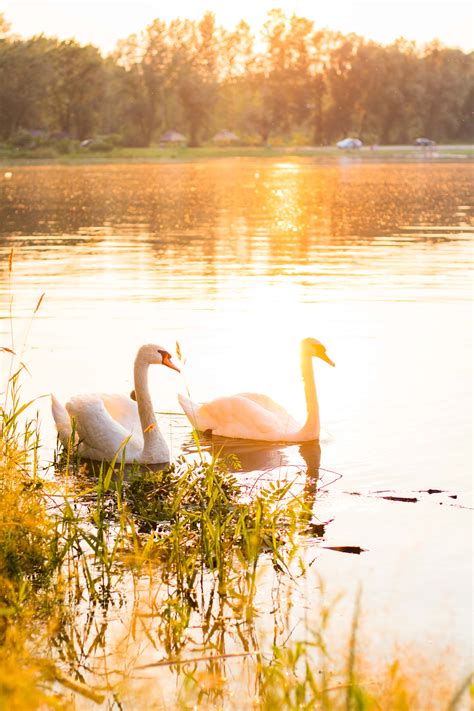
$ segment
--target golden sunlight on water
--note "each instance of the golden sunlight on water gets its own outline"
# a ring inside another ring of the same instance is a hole
[[[390,626],[404,641],[428,633],[433,644],[449,641],[462,652],[470,646],[465,621],[469,614],[470,530],[469,494],[471,393],[466,390],[471,366],[471,337],[468,325],[472,270],[471,167],[462,165],[363,165],[317,166],[309,160],[281,162],[242,160],[175,165],[14,168],[11,180],[0,182],[1,342],[10,345],[9,292],[13,293],[14,346],[20,350],[24,334],[29,331],[23,356],[33,377],[24,387],[34,397],[54,390],[62,399],[75,392],[131,390],[132,362],[138,345],[153,341],[172,349],[178,340],[187,358],[183,379],[170,371],[151,374],[155,406],[160,412],[179,413],[175,394],[188,388],[196,401],[232,392],[253,391],[270,394],[301,420],[304,416],[304,399],[297,357],[300,338],[311,335],[324,343],[337,368],[318,362],[315,370],[322,413],[322,466],[344,476],[328,488],[319,504],[321,520],[334,519],[327,531],[330,544],[357,544],[369,550],[365,557],[321,553],[319,570],[349,586],[362,581],[375,624]],[[297,446],[252,453],[247,467],[262,470],[282,464],[303,467],[304,460]],[[192,446],[188,424],[178,413],[159,418],[174,455]],[[421,498],[416,507],[373,497],[380,489]],[[46,399],[39,401],[48,453],[55,443]],[[42,292],[45,299],[30,329],[31,312]],[[445,491],[440,499],[419,493],[432,487]],[[14,267],[10,283],[7,256],[14,248]]]

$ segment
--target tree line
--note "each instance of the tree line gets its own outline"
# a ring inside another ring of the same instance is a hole
[[[275,10],[270,12],[258,38],[243,20],[231,32],[217,25],[213,14],[207,12],[200,21],[177,19],[167,23],[157,18],[140,33],[119,41],[114,52],[104,58],[97,47],[40,35],[25,39],[12,34],[4,17],[0,13],[0,141],[13,141],[20,131],[42,131],[80,140],[93,136],[114,136],[116,141],[128,146],[148,146],[170,127],[185,134],[189,145],[198,145],[223,127],[234,131],[244,143],[266,144],[284,142],[327,146],[348,135],[358,136],[366,143],[410,143],[418,136],[427,136],[439,142],[472,140],[474,93],[474,54],[441,45],[437,40],[421,49],[414,43],[400,39],[387,47],[355,35],[318,29],[312,20]]]

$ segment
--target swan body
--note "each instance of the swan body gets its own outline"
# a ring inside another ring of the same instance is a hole
[[[242,393],[230,396],[220,397],[201,405],[196,404],[182,395],[178,395],[179,402],[194,429],[204,432],[209,431],[214,435],[236,439],[244,439],[277,442],[305,442],[319,439],[320,429],[319,407],[316,390],[312,361],[312,357],[318,357],[333,366],[332,360],[327,356],[325,347],[318,340],[307,338],[301,342],[301,370],[304,383],[307,409],[307,419],[302,426],[281,406],[267,396],[254,393]]]
[[[146,344],[139,349],[134,364],[134,391],[130,397],[123,395],[97,394],[77,395],[71,398],[64,407],[52,394],[52,412],[61,442],[66,448],[73,431],[72,419],[74,421],[79,453],[83,458],[100,461],[112,461],[116,456],[120,461],[123,449],[125,463],[137,462],[147,464],[166,463],[170,459],[168,446],[159,429],[154,412],[148,386],[148,367],[152,364],[163,364],[179,372],[178,368],[172,363],[170,354],[162,347],[152,344]]]

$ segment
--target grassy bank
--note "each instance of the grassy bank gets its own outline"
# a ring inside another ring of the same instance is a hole
[[[300,548],[316,542],[314,515],[304,499],[294,495],[290,484],[246,491],[239,485],[236,459],[203,458],[192,464],[182,458],[170,467],[155,471],[100,464],[94,470],[79,460],[72,444],[60,452],[46,472],[41,468],[40,439],[33,405],[22,404],[19,390],[23,367],[10,378],[0,413],[0,710],[21,711],[36,709],[137,709],[141,708],[258,710],[285,709],[435,711],[467,708],[471,680],[458,679],[449,667],[419,661],[418,649],[377,669],[365,663],[365,647],[360,644],[358,604],[347,638],[332,649],[327,633],[337,603],[326,599],[322,582],[314,600],[312,616],[294,632],[295,594],[308,572]]]
[[[58,153],[53,146],[17,149],[8,147],[0,147],[0,164],[4,166],[20,165],[118,163],[131,162],[139,163],[148,162],[176,163],[239,157],[248,158],[309,157],[321,163],[336,163],[342,161],[367,162],[380,162],[384,161],[405,162],[467,161],[474,158],[474,147],[449,145],[427,149],[410,146],[379,146],[374,149],[367,147],[357,150],[340,150],[334,147],[285,147],[281,146],[265,147],[224,147],[206,146],[195,148],[163,148],[159,147],[137,148],[116,147],[107,151],[72,150],[66,153]]]

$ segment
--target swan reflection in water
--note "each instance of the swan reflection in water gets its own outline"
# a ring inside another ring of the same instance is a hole
[[[233,440],[211,436],[207,437],[202,435],[197,448],[196,441],[190,438],[181,443],[180,451],[190,460],[199,460],[203,454],[213,455],[218,454],[220,458],[235,456],[239,464],[236,474],[240,483],[253,493],[271,483],[283,485],[288,482],[293,482],[293,494],[303,495],[307,506],[311,508],[314,502],[318,488],[320,469],[321,449],[319,441],[309,442],[298,445],[291,445],[257,442],[253,440]],[[136,463],[115,465],[116,473],[113,477],[114,482],[119,476],[126,482],[141,472],[157,471],[169,468],[169,463],[154,465],[140,465]],[[81,461],[83,475],[96,477],[108,469],[106,464],[84,458]]]
[[[202,434],[199,441],[199,449],[210,454],[218,453],[220,457],[236,456],[240,465],[237,472],[240,482],[253,490],[263,487],[269,483],[283,484],[290,481],[294,482],[295,488],[294,493],[298,495],[303,494],[307,506],[311,507],[314,502],[317,491],[320,472],[321,448],[318,440],[297,445],[280,444],[260,442],[253,440],[231,440],[214,436],[207,436]],[[198,453],[195,440],[189,440],[182,444],[182,451],[185,455],[192,456]]]

